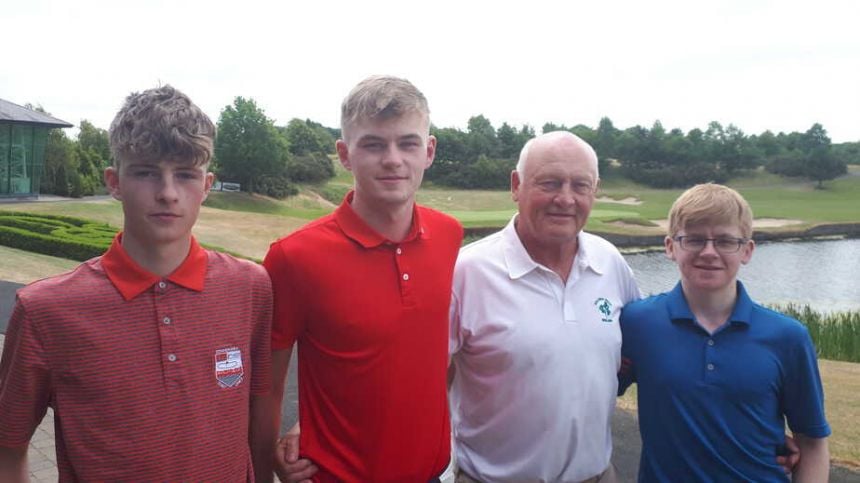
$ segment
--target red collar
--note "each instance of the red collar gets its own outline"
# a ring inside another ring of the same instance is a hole
[[[122,246],[121,241],[122,234],[120,231],[116,236],[107,252],[101,258],[101,263],[109,279],[127,301],[134,298],[162,279],[163,278],[149,272],[136,263],[127,253]],[[189,252],[182,264],[171,274],[165,278],[174,283],[198,292],[203,290],[208,260],[208,255],[192,235]]]
[[[345,196],[343,201],[334,214],[336,222],[346,236],[354,240],[366,248],[370,248],[385,244],[396,244],[375,231],[352,209],[351,204],[354,194],[354,190],[350,190]],[[428,229],[422,223],[417,204],[413,204],[412,223],[408,234],[401,243],[411,242],[417,239],[429,239]]]

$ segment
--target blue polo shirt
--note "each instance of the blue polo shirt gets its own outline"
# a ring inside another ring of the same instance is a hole
[[[625,305],[621,316],[622,356],[631,360],[632,368],[620,381],[619,394],[634,381],[638,384],[638,406],[640,431],[643,444],[639,472],[639,482],[658,482],[789,481],[776,461],[778,448],[784,444],[785,420],[793,432],[816,438],[826,437],[831,433],[824,414],[823,392],[813,345],[806,328],[798,321],[753,303],[741,283],[737,282],[737,302],[728,322],[711,335],[696,320],[684,297],[680,282],[672,291]]]

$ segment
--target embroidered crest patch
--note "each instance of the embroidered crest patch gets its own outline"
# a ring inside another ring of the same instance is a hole
[[[215,351],[215,376],[218,383],[222,388],[235,387],[239,385],[243,378],[243,367],[240,348],[235,347],[219,349]]]
[[[611,317],[612,311],[612,303],[605,298],[602,297],[595,300],[594,305],[603,317],[601,319],[603,322],[610,323],[614,321]]]

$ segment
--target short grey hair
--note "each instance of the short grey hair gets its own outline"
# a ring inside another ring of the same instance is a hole
[[[595,175],[595,182],[599,177],[598,159],[596,153],[590,145],[578,136],[568,131],[561,130],[544,133],[533,138],[526,142],[521,151],[515,168],[521,180],[524,175],[524,170],[528,157],[530,149],[535,142],[549,142],[561,140],[567,140],[573,142],[583,148],[589,155],[589,159],[593,162],[593,166]]]

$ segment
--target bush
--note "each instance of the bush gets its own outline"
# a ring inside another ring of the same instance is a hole
[[[317,152],[313,152],[302,155],[296,155],[291,157],[287,162],[286,172],[289,179],[296,182],[306,182],[315,183],[327,180],[333,177],[335,173],[333,164],[331,160],[327,155]]]
[[[0,244],[24,250],[80,261],[84,261],[101,254],[108,248],[114,236],[118,230],[110,225],[77,218],[57,215],[42,215],[20,212],[0,211]]]
[[[282,176],[275,177],[266,177],[259,179],[252,191],[271,197],[281,199],[297,194],[299,190],[290,180]]]

